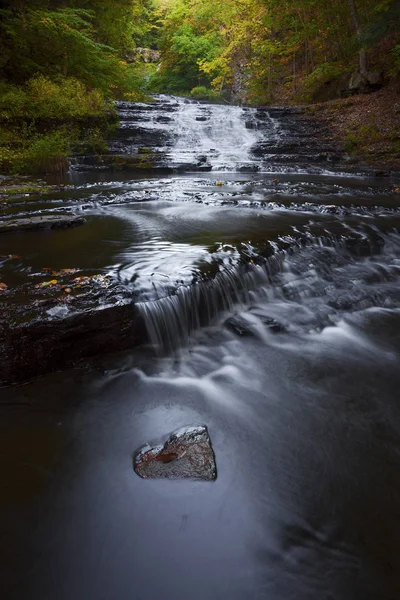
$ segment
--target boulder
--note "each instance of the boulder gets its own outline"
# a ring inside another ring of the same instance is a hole
[[[356,91],[361,89],[365,86],[366,82],[366,81],[365,77],[358,71],[356,71],[352,73],[348,86],[348,89],[352,91]]]
[[[147,444],[135,453],[133,461],[134,470],[141,478],[194,479],[212,481],[216,479],[216,471],[215,458],[207,428],[202,425],[198,426],[184,427],[172,433],[166,442],[152,447]]]
[[[240,317],[239,315],[235,315],[225,321],[225,326],[238,336],[240,337],[251,336],[255,336],[255,331],[254,326],[245,319]],[[270,317],[259,316],[261,322],[270,332],[275,333],[286,333],[286,327],[274,319]]]
[[[364,93],[373,91],[378,89],[383,86],[384,80],[382,72],[378,71],[369,71],[364,75],[359,72],[361,71],[355,71],[351,76],[348,87],[348,91],[353,94],[358,93]]]

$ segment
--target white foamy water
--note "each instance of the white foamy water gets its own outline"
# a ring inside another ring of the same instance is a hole
[[[251,148],[262,138],[255,128],[253,112],[247,110],[237,106],[217,105],[205,105],[197,103],[189,103],[180,99],[178,111],[174,115],[174,129],[176,137],[176,142],[170,154],[172,162],[191,162],[194,158],[198,158],[201,165],[201,160],[208,159],[203,163],[210,165],[214,171],[233,170],[239,167],[253,166],[258,163],[250,154]]]

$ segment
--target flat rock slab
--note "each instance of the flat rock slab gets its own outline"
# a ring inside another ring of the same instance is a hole
[[[160,444],[153,447],[146,445],[137,452],[134,457],[134,470],[141,478],[194,479],[212,481],[216,479],[216,469],[215,458],[207,428],[203,426],[194,426],[190,427],[184,427],[172,433],[164,445]]]
[[[0,233],[15,233],[29,231],[36,231],[52,229],[60,229],[67,228],[83,224],[86,220],[80,216],[56,215],[50,215],[48,216],[38,216],[26,218],[14,219],[0,221]]]

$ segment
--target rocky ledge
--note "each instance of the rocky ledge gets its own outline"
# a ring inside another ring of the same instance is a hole
[[[216,480],[216,469],[215,458],[207,428],[203,425],[199,426],[184,427],[172,433],[165,443],[154,446],[145,445],[135,454],[133,463],[135,472],[142,478],[195,479],[210,481]]]
[[[138,316],[130,294],[101,274],[77,276],[76,269],[65,269],[58,272],[46,272],[46,280],[36,283],[34,277],[26,284],[10,288],[0,281],[0,384],[10,384],[25,381],[58,370],[68,368],[82,362],[86,363],[99,356],[131,350],[147,338],[143,322]]]
[[[56,215],[48,215],[44,216],[38,216],[4,220],[0,221],[0,233],[16,233],[28,231],[36,231],[54,229],[62,229],[77,226],[83,224],[86,220],[82,217],[78,216]]]

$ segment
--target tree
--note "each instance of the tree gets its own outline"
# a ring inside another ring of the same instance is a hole
[[[355,0],[348,0],[350,11],[360,48],[359,51],[359,55],[360,73],[362,77],[366,82],[367,79],[367,55],[365,47],[363,43],[363,31],[357,6]]]

